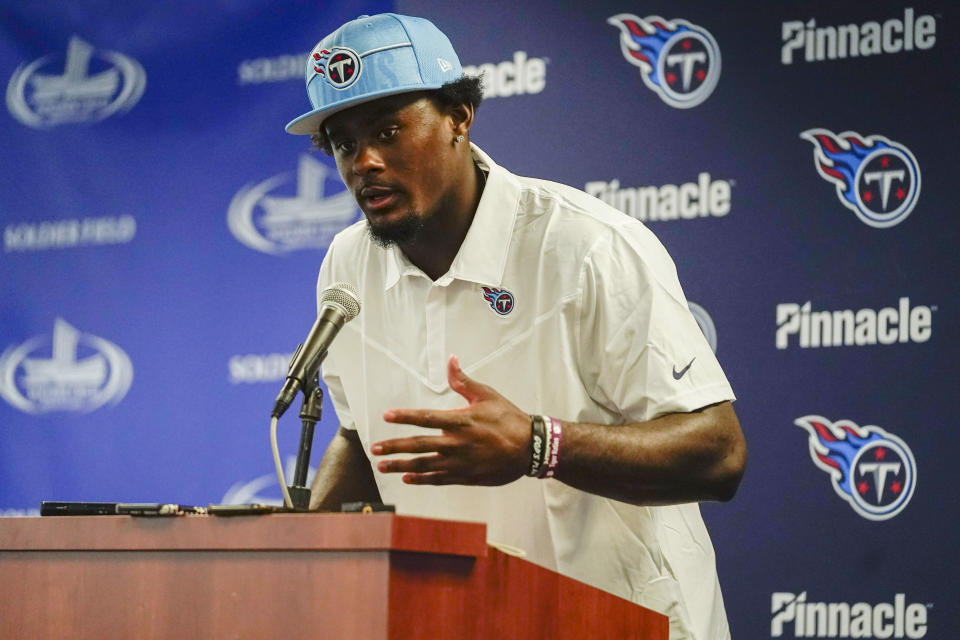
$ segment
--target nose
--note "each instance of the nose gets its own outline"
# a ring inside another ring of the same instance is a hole
[[[385,168],[384,159],[380,151],[373,145],[364,144],[358,147],[353,164],[353,173],[360,176],[375,172],[381,171]]]

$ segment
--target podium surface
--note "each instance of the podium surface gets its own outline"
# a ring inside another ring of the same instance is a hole
[[[73,516],[0,519],[0,638],[108,638],[312,638],[364,640],[529,639],[625,638],[668,640],[666,617],[487,546],[483,524],[425,519],[389,514],[309,514],[217,517],[134,518],[126,516]]]

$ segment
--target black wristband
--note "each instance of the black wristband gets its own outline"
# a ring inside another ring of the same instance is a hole
[[[538,415],[531,415],[531,439],[532,451],[530,468],[526,475],[532,477],[539,477],[542,469],[546,461],[546,440],[547,438],[546,427],[542,417]]]

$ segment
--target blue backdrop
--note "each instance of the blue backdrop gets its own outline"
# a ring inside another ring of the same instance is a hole
[[[734,503],[705,506],[734,637],[946,638],[960,635],[951,577],[960,566],[953,530],[960,523],[949,468],[960,447],[950,412],[958,338],[955,178],[960,96],[956,72],[958,5],[952,2],[754,3],[599,1],[568,9],[546,2],[284,2],[249,0],[219,3],[5,2],[0,8],[0,75],[6,83],[0,179],[0,516],[36,514],[41,499],[207,502],[280,502],[267,442],[268,415],[291,353],[314,321],[316,273],[331,235],[360,216],[328,158],[282,128],[306,109],[302,60],[320,37],[358,14],[393,10],[428,17],[450,36],[465,66],[486,76],[487,94],[471,137],[507,169],[580,187],[647,223],[671,251],[693,309],[734,386],[750,452],[747,473]],[[291,469],[300,425],[292,413],[281,424],[281,450]],[[321,451],[337,426],[328,403],[315,442]]]

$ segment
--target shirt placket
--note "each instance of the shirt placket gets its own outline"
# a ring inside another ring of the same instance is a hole
[[[445,334],[446,322],[446,311],[447,287],[439,284],[434,283],[429,290],[425,307],[426,345],[428,372],[428,378],[433,385],[443,385],[446,379],[446,338]]]

